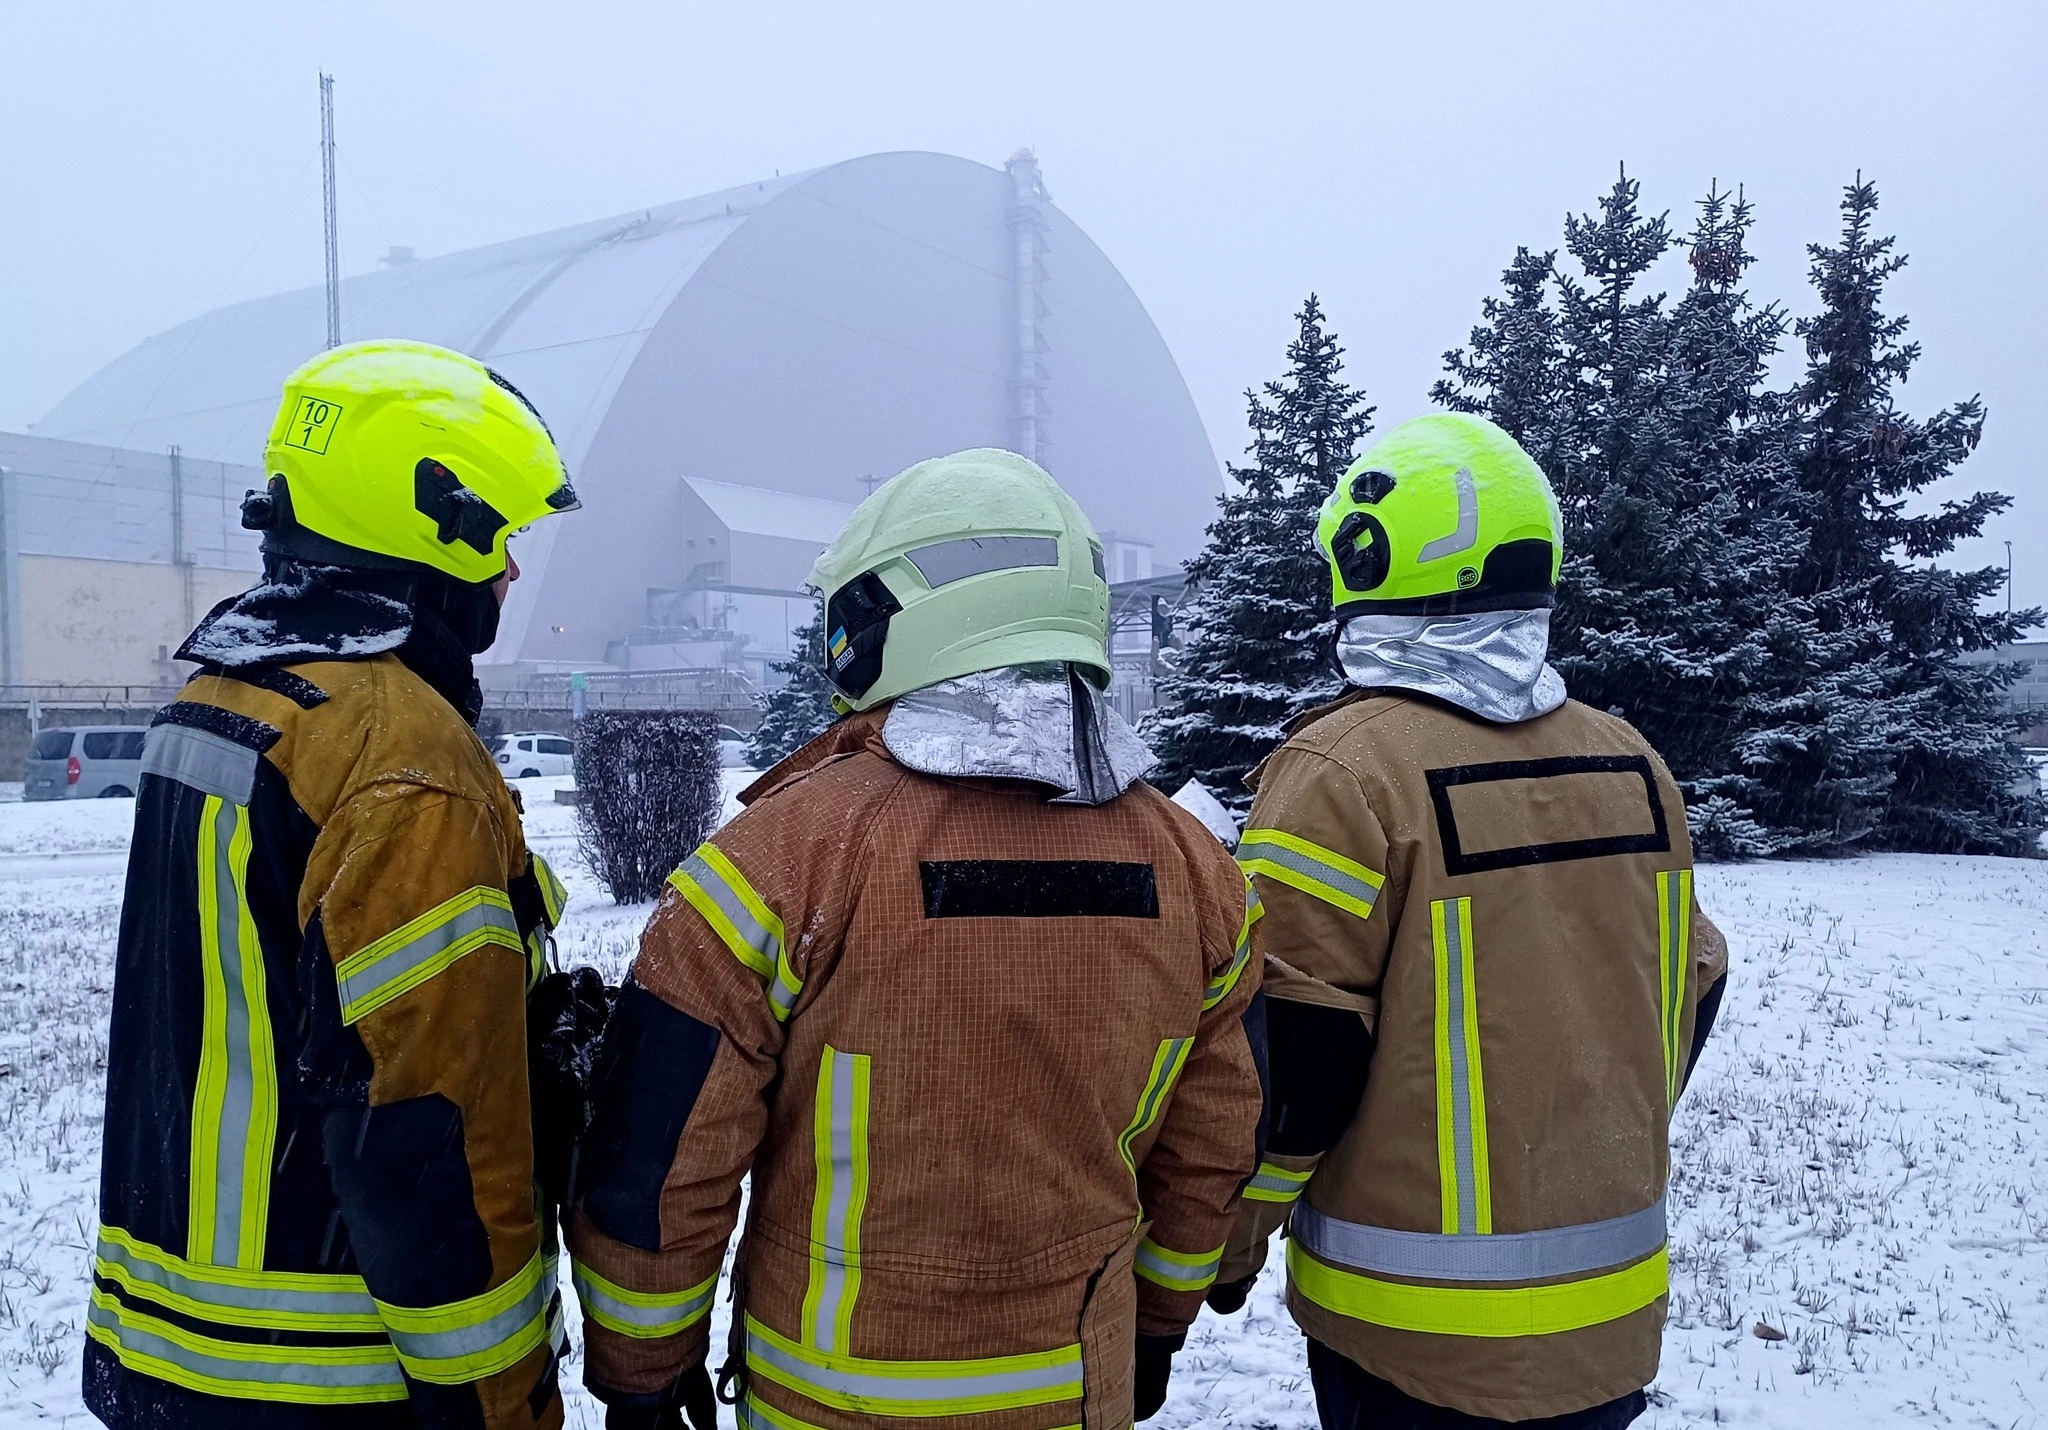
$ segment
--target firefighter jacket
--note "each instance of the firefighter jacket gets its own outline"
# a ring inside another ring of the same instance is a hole
[[[600,1056],[597,1109],[568,1235],[587,1334],[586,1382],[612,1402],[656,1394],[707,1355],[707,1311],[750,1169],[749,1221],[735,1263],[735,1340],[746,1378],[739,1423],[762,1430],[883,1426],[992,1430],[1131,1424],[1134,1335],[1183,1333],[1217,1271],[1238,1191],[1254,1169],[1262,1087],[1248,1019],[1260,977],[1248,883],[1203,826],[1141,782],[1098,805],[1049,802],[1045,788],[1013,780],[937,778],[899,764],[881,739],[887,707],[842,721],[750,789],[750,807],[682,864],[649,924]]]
[[[1685,1076],[1700,996],[1726,972],[1726,944],[1697,908],[1683,799],[1661,762],[1629,724],[1573,702],[1520,724],[1494,724],[1423,696],[1360,692],[1308,716],[1255,777],[1257,797],[1238,851],[1264,902],[1274,1109],[1268,1149],[1242,1207],[1224,1278],[1255,1271],[1271,1229],[1288,1219],[1288,1305],[1303,1331],[1414,1397],[1472,1415],[1515,1421],[1565,1414],[1634,1393],[1655,1377],[1666,1298],[1667,1122]]]
[[[201,674],[157,717],[146,742],[112,997],[101,1211],[87,1324],[86,1404],[116,1430],[251,1426],[559,1427],[552,1242],[536,1209],[522,1004],[560,905],[560,887],[526,851],[515,801],[466,721],[396,655],[382,656]]]

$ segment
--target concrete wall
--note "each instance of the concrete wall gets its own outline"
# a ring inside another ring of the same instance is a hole
[[[173,566],[25,554],[20,559],[22,670],[25,682],[131,685],[180,680],[192,669],[167,660],[190,631],[184,594],[185,571]],[[193,623],[219,601],[249,588],[255,578],[251,572],[189,567]]]

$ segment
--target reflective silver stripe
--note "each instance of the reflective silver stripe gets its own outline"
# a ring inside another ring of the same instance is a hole
[[[401,1356],[409,1361],[440,1361],[484,1354],[514,1341],[545,1316],[552,1289],[536,1278],[530,1288],[512,1305],[482,1321],[435,1331],[409,1330],[389,1326],[389,1336]]]
[[[1259,1191],[1271,1193],[1287,1199],[1295,1198],[1303,1191],[1314,1169],[1296,1173],[1263,1164],[1247,1184],[1247,1191]]]
[[[1203,1004],[1205,1012],[1229,996],[1248,961],[1251,948],[1251,928],[1263,915],[1263,907],[1255,890],[1247,878],[1246,889],[1246,913],[1231,964],[1220,974],[1211,980],[1206,989]]]
[[[1376,901],[1379,890],[1374,885],[1347,872],[1296,850],[1277,844],[1255,839],[1239,845],[1236,856],[1240,864],[1259,859],[1292,871],[1356,900],[1370,908]]]
[[[650,1333],[648,1338],[675,1333],[694,1323],[711,1305],[716,1287],[716,1279],[691,1291],[675,1293],[674,1298],[653,1306],[624,1300],[613,1294],[580,1264],[574,1264],[571,1271],[574,1285],[587,1310],[594,1310],[600,1317]]]
[[[952,540],[915,548],[904,554],[933,589],[975,575],[1003,569],[1058,566],[1060,561],[1056,537],[995,536]]]
[[[814,1114],[827,1123],[818,1129],[819,1224],[814,1227],[811,1253],[813,1289],[808,1297],[810,1317],[808,1343],[827,1353],[845,1351],[840,1334],[858,1292],[860,1225],[867,1189],[866,1125],[867,1115],[865,1079],[870,1059],[827,1046],[820,1079],[821,1104]]]
[[[776,931],[762,924],[728,883],[724,875],[698,853],[693,853],[682,863],[681,870],[716,906],[742,940],[767,965],[764,975],[770,1002],[780,1017],[787,1017],[801,992],[787,987],[780,975],[784,952],[782,939]]]
[[[491,928],[507,934],[509,947],[525,951],[512,911],[493,902],[484,902],[458,912],[405,943],[380,954],[367,963],[338,976],[344,1020],[350,1022],[370,1010],[378,995],[470,936]]]
[[[100,1260],[121,1270],[129,1280],[223,1310],[238,1312],[280,1312],[308,1316],[377,1316],[376,1306],[360,1277],[337,1275],[317,1278],[337,1283],[331,1291],[273,1285],[247,1286],[197,1279],[140,1254],[101,1230],[95,1251]]]
[[[118,1354],[124,1352],[154,1358],[208,1382],[283,1387],[292,1386],[339,1392],[333,1398],[342,1399],[349,1390],[373,1392],[381,1387],[397,1393],[389,1395],[363,1394],[358,1399],[403,1399],[407,1391],[396,1357],[359,1363],[311,1359],[341,1349],[360,1355],[359,1348],[327,1348],[291,1347],[294,1359],[279,1361],[240,1358],[193,1349],[136,1324],[125,1323],[116,1310],[96,1299],[87,1309],[87,1324],[114,1341]]]
[[[216,796],[232,804],[246,806],[250,801],[259,755],[255,750],[209,731],[179,724],[165,724],[152,727],[146,735],[140,772],[171,779]]]
[[[1171,1289],[1186,1290],[1204,1290],[1214,1281],[1222,1258],[1222,1248],[1207,1256],[1179,1259],[1147,1238],[1140,1243],[1134,1263],[1140,1275]]]
[[[1435,1281],[1509,1282],[1575,1276],[1643,1259],[1667,1243],[1665,1200],[1661,1199],[1639,1212],[1612,1219],[1550,1230],[1482,1235],[1445,1235],[1388,1229],[1333,1218],[1304,1201],[1297,1204],[1290,1220],[1291,1236],[1319,1259],[1359,1271]]]
[[[815,1365],[788,1353],[748,1329],[745,1348],[749,1359],[770,1366],[804,1385],[838,1395],[859,1396],[878,1401],[917,1404],[1003,1395],[1015,1392],[1071,1390],[1075,1398],[1081,1394],[1082,1370],[1078,1357],[1070,1362],[997,1371],[957,1374],[876,1375]],[[942,1367],[946,1362],[909,1362],[918,1367]]]
[[[1437,1028],[1439,1078],[1448,1080],[1449,1125],[1444,1127],[1439,1111],[1439,1172],[1454,1183],[1454,1201],[1445,1208],[1445,1233],[1489,1233],[1491,1229],[1490,1179],[1486,1164],[1483,1088],[1477,1041],[1470,1025],[1476,1016],[1475,991],[1467,985],[1471,961],[1470,898],[1434,901],[1431,914],[1441,920],[1441,936],[1435,939],[1438,987]]]
[[[1425,543],[1418,552],[1417,561],[1424,563],[1470,550],[1477,544],[1479,516],[1474,476],[1469,467],[1461,467],[1453,474],[1457,500],[1457,526],[1453,532]]]

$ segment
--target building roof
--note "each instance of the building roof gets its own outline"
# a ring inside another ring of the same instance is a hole
[[[825,546],[831,543],[855,508],[852,504],[732,483],[686,478],[686,482],[730,531],[787,538]]]

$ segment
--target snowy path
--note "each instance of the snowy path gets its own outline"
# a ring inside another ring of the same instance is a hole
[[[1738,962],[1724,1019],[1680,1115],[1674,1226],[1674,1314],[1648,1428],[1720,1423],[1772,1427],[1949,1425],[2048,1430],[2048,896],[2048,863],[1892,856],[1832,864],[1761,865],[1703,870],[1702,897],[1730,934]],[[95,1212],[96,1140],[104,1075],[104,1015],[121,884],[119,866],[84,877],[9,877],[56,850],[98,861],[124,852],[126,801],[102,805],[0,806],[0,1427],[89,1424],[76,1393],[86,1250]],[[1245,1316],[1198,1322],[1158,1425],[1288,1429],[1315,1425],[1299,1344],[1269,1271]],[[561,953],[617,976],[630,958],[645,909],[614,909],[574,858],[573,811],[547,802],[557,781],[526,781],[530,833],[562,870],[574,897]],[[579,1392],[573,1363],[571,1425],[597,1430],[602,1417]],[[1759,1320],[1787,1334],[1781,1343],[1754,1337]]]

